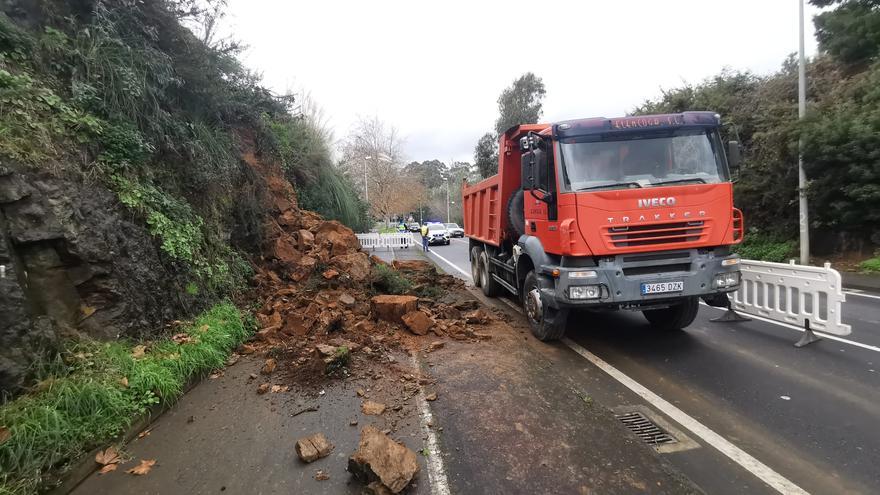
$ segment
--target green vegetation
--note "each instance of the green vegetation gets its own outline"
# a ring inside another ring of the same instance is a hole
[[[169,404],[179,397],[188,381],[223,367],[230,352],[252,332],[254,324],[244,321],[236,306],[222,302],[203,314],[174,337],[145,345],[122,342],[100,342],[89,340],[69,342],[64,352],[54,361],[44,366],[42,380],[31,393],[0,406],[0,427],[7,428],[10,434],[8,439],[0,442],[0,493],[32,493],[43,487],[70,461],[90,450],[110,442],[155,404]]]
[[[859,267],[862,272],[869,273],[880,273],[880,257],[875,257],[866,260],[861,263]]]
[[[388,266],[382,264],[378,264],[374,267],[372,279],[372,287],[381,294],[391,294],[400,295],[408,293],[412,289],[412,285],[411,281],[396,270]]]
[[[797,249],[797,243],[792,240],[788,240],[772,234],[766,234],[752,229],[745,237],[742,243],[734,247],[734,251],[740,255],[744,259],[784,263],[795,257]]]
[[[790,56],[776,73],[761,76],[748,72],[726,70],[704,82],[664,91],[659,99],[648,101],[635,109],[636,114],[675,112],[690,110],[713,110],[721,113],[724,139],[739,141],[743,146],[745,159],[735,187],[736,201],[745,213],[747,226],[756,228],[768,237],[749,240],[740,249],[743,254],[757,245],[764,257],[782,259],[790,249],[783,241],[797,239],[797,179],[798,137],[804,140],[804,166],[809,182],[810,220],[815,252],[845,250],[870,251],[870,246],[880,244],[880,156],[876,152],[880,144],[880,31],[880,4],[872,0],[811,0],[817,6],[838,6],[817,16],[815,20],[822,53],[807,64],[808,114],[804,123],[798,123],[797,102],[797,62]]]

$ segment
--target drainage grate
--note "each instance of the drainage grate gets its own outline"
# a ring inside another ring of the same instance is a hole
[[[678,440],[663,430],[646,417],[641,412],[628,412],[621,414],[616,414],[615,417],[647,444],[652,445],[663,445],[677,442]]]

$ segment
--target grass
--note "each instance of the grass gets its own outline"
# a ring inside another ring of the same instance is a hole
[[[57,475],[64,472],[68,463],[94,448],[107,445],[155,404],[172,402],[180,396],[187,381],[223,366],[230,352],[250,334],[253,325],[244,321],[238,309],[230,303],[220,303],[204,313],[189,327],[181,331],[187,341],[182,344],[168,338],[145,346],[130,342],[103,342],[84,340],[69,343],[62,354],[63,362],[53,364],[53,374],[36,385],[32,392],[0,406],[0,426],[8,429],[11,434],[5,442],[0,443],[0,494],[34,493],[46,488]]]
[[[860,263],[859,268],[861,272],[873,274],[880,274],[880,257],[875,257],[866,260]]]
[[[742,243],[732,248],[744,259],[784,263],[794,256],[797,245],[796,241],[787,239],[777,236],[754,231],[750,231],[746,235]]]

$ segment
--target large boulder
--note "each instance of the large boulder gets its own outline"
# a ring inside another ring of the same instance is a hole
[[[360,282],[366,280],[370,274],[370,266],[369,257],[366,253],[360,252],[355,252],[346,255],[338,256],[332,259],[332,264],[342,272],[347,274],[355,281]]]
[[[379,295],[371,298],[371,309],[372,313],[375,318],[395,323],[403,323],[402,317],[406,314],[417,310],[418,297],[406,295]]]
[[[391,493],[400,493],[411,481],[419,469],[416,453],[405,446],[394,441],[373,426],[367,426],[362,429],[358,448],[353,455],[349,458],[348,469],[357,479],[366,484],[370,484],[378,482],[385,486]]]
[[[434,322],[427,314],[420,310],[405,313],[402,317],[402,321],[411,332],[420,336],[425,335],[430,331],[434,324]]]
[[[332,220],[323,223],[318,229],[315,235],[315,243],[319,246],[328,250],[330,257],[335,257],[355,252],[360,250],[360,244],[356,236],[353,231],[338,221]]]

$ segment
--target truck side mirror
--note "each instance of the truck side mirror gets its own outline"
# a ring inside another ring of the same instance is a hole
[[[728,164],[731,171],[734,171],[738,169],[742,161],[740,145],[737,141],[728,141]]]
[[[532,151],[534,158],[534,170],[533,170],[536,189],[540,189],[545,191],[550,189],[549,185],[549,181],[548,158],[546,153],[542,148],[537,148]]]
[[[521,162],[521,181],[523,190],[532,190],[536,188],[535,167],[533,156],[531,152],[522,153]]]

